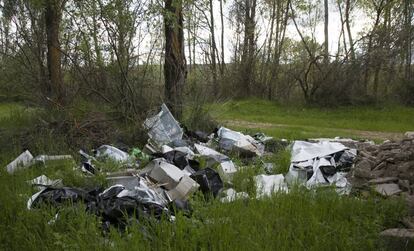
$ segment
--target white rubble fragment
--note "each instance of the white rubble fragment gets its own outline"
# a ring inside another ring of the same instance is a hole
[[[249,195],[245,192],[236,192],[236,190],[230,188],[222,192],[225,194],[225,197],[221,198],[220,201],[224,203],[229,202],[236,201],[234,200],[241,199],[245,199],[249,198]]]
[[[32,164],[33,158],[32,154],[27,150],[22,153],[14,160],[6,166],[6,169],[8,173],[12,174],[16,171],[20,169],[23,169],[31,165]]]
[[[288,192],[288,188],[285,182],[284,176],[282,174],[274,175],[265,175],[261,174],[263,175],[258,175],[254,177],[255,183],[256,183],[257,193],[257,198],[268,196],[272,196],[272,193],[279,192]]]

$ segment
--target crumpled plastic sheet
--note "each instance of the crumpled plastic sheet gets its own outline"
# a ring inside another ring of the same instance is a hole
[[[304,183],[309,188],[322,185],[335,185],[339,194],[347,194],[350,192],[351,186],[346,177],[347,172],[352,166],[357,154],[355,149],[350,149],[340,143],[336,142],[324,141],[313,143],[301,141],[295,141],[292,147],[291,165],[288,173],[286,177],[289,183],[294,182]]]
[[[61,179],[53,180],[49,179],[46,175],[42,175],[37,177],[32,180],[28,181],[28,183],[34,186],[36,186],[40,188],[43,187],[47,187],[51,186],[55,187],[59,187],[63,186],[62,180]]]
[[[245,135],[239,132],[234,131],[224,127],[221,127],[217,132],[219,139],[219,144],[222,149],[230,151],[231,150],[235,150],[239,151],[241,155],[247,155],[248,158],[255,155],[262,156],[264,152],[264,144],[256,140],[252,137],[248,135]]]
[[[157,147],[161,147],[175,140],[181,140],[183,136],[183,131],[179,124],[175,119],[165,104],[162,104],[160,112],[156,115],[152,117],[145,120],[143,125],[148,130],[148,135],[151,140],[156,143]]]
[[[214,169],[210,168],[207,167],[198,171],[192,175],[190,177],[196,181],[200,186],[200,190],[206,195],[211,194],[216,198],[220,191],[223,187],[223,182],[219,175]]]
[[[168,202],[154,190],[149,188],[143,180],[139,180],[139,186],[135,186],[133,190],[126,189],[125,186],[119,184],[114,185],[99,193],[97,189],[87,191],[83,189],[69,187],[55,188],[48,187],[40,191],[34,195],[28,200],[28,209],[35,208],[45,203],[58,208],[68,203],[75,203],[82,202],[86,204],[86,210],[102,218],[103,226],[107,226],[111,224],[122,227],[126,225],[129,218],[133,217],[139,219],[140,217],[161,219],[163,216],[167,219],[174,220],[174,216],[170,212],[166,206]]]
[[[273,193],[280,192],[288,192],[288,188],[285,182],[285,180],[283,174],[273,175],[265,175],[261,174],[263,175],[258,175],[254,177],[254,178],[256,185],[257,190],[256,191],[256,197],[259,198],[267,196],[271,196]]]
[[[129,160],[129,154],[113,146],[107,145],[103,145],[96,149],[96,158],[101,159],[108,158],[115,161],[121,162],[125,162]]]

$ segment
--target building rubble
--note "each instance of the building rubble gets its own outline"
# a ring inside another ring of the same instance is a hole
[[[61,179],[53,180],[43,175],[27,182],[38,189],[28,200],[27,209],[33,210],[46,203],[58,208],[68,204],[81,202],[86,205],[86,211],[100,217],[103,229],[109,229],[109,226],[125,227],[130,220],[151,219],[167,219],[174,222],[176,211],[191,212],[189,201],[192,195],[200,191],[206,199],[216,198],[226,203],[241,199],[255,199],[244,191],[236,191],[233,186],[233,179],[244,166],[228,156],[236,156],[244,160],[261,159],[276,149],[283,149],[287,147],[291,149],[291,163],[287,174],[272,173],[275,168],[275,163],[263,163],[263,169],[269,174],[260,174],[252,177],[256,187],[255,198],[260,199],[276,193],[288,193],[291,185],[298,185],[308,189],[324,186],[334,187],[339,194],[350,194],[351,190],[370,188],[385,196],[393,196],[403,193],[410,197],[414,191],[414,138],[408,138],[400,142],[387,142],[377,146],[372,142],[363,142],[346,139],[318,139],[289,142],[285,140],[277,141],[261,133],[251,136],[223,127],[218,128],[215,133],[209,134],[201,131],[185,132],[169,111],[167,106],[163,104],[159,113],[147,119],[143,125],[148,132],[148,140],[143,150],[134,147],[128,151],[122,150],[110,145],[102,145],[90,153],[80,149],[80,165],[76,168],[86,177],[104,175],[106,185],[92,188],[65,187]],[[64,160],[75,161],[71,155],[41,155],[34,157],[27,149],[7,166],[6,170],[11,174],[38,163],[46,165],[49,161]],[[123,167],[108,173],[98,166],[102,162],[115,164]]]

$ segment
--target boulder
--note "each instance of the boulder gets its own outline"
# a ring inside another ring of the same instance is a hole
[[[395,228],[393,229],[387,229],[380,233],[380,236],[382,240],[386,245],[388,249],[393,250],[414,250],[414,229],[399,229]]]

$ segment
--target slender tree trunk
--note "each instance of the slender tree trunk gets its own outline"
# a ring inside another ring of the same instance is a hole
[[[355,53],[353,41],[351,29],[350,24],[350,0],[346,0],[345,15],[345,22],[347,30],[350,49],[350,56],[352,61],[356,60],[355,59]]]
[[[165,62],[164,66],[165,88],[165,98],[167,106],[171,109],[172,114],[179,120],[182,118],[183,102],[183,90],[186,78],[186,65],[184,47],[183,21],[182,4],[182,0],[165,0],[165,14],[164,18],[165,32]]]
[[[324,56],[325,64],[328,64],[329,62],[329,29],[328,31],[329,25],[329,7],[328,0],[324,0],[324,40],[325,38],[324,45]]]
[[[271,71],[272,67],[270,67],[270,60],[272,53],[272,47],[273,35],[274,25],[276,13],[276,0],[273,0],[272,4],[271,17],[270,33],[268,42],[267,57],[265,67],[267,68],[267,72],[268,71]],[[267,97],[270,101],[272,98],[272,88],[273,82],[272,84],[272,79],[267,78],[267,73],[265,78],[267,89]],[[270,73],[270,75],[272,75],[271,72]],[[275,50],[277,49],[276,47]]]
[[[412,28],[411,29],[412,9],[412,4],[411,0],[405,0],[404,8],[405,20],[405,26],[406,40],[405,45],[406,57],[405,62],[406,60],[405,71],[405,78],[408,84],[411,80],[411,69],[412,49],[412,45],[411,47],[412,41],[412,36],[411,32]]]
[[[209,0],[210,14],[210,23],[211,43],[211,66],[212,70],[213,80],[214,95],[217,96],[219,91],[219,87],[217,79],[216,55],[217,47],[216,49],[215,30],[214,16],[213,7],[213,0]]]
[[[61,19],[62,11],[62,0],[46,0],[45,17],[45,21],[47,41],[47,57],[48,75],[47,96],[52,96],[56,102],[60,103],[64,103],[64,96],[63,81],[61,69],[61,50],[59,40],[59,31]]]
[[[225,61],[224,42],[224,33],[225,29],[224,24],[223,4],[223,0],[219,0],[220,4],[220,10],[221,28],[221,63],[220,72],[221,78],[222,80],[224,75]]]

